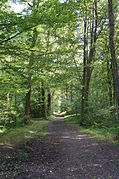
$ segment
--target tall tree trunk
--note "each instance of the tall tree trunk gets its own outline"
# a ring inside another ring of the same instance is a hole
[[[86,22],[84,22],[84,35],[85,33],[84,38],[84,62],[83,67],[84,65],[83,74],[83,82],[82,86],[83,84],[82,93],[82,102],[81,115],[82,113],[80,125],[83,125],[85,112],[88,105],[89,88],[90,84],[91,77],[93,69],[92,64],[93,60],[94,61],[96,49],[97,32],[97,0],[94,0],[93,15],[93,17],[91,25],[91,41],[90,48],[89,57],[86,57],[86,46],[87,44],[86,40],[87,42],[86,31],[87,27],[85,26],[87,26]],[[85,18],[85,21],[86,21],[87,18]]]
[[[51,111],[51,94],[50,89],[48,89],[48,93],[47,102],[47,114],[50,115]]]
[[[70,91],[70,99],[72,105],[73,102],[73,82],[71,80]]]
[[[113,0],[108,0],[108,8],[109,24],[109,30],[110,28],[109,35],[109,40],[110,50],[112,62],[112,68],[113,80],[115,95],[116,106],[118,118],[119,120],[119,81],[118,66],[116,56],[115,50],[114,35],[114,20],[113,5]]]
[[[67,103],[68,101],[68,85],[66,85],[65,92],[65,97]]]
[[[109,63],[108,58],[107,61],[107,77],[108,83],[109,95],[109,99],[110,107],[114,106],[113,105],[113,92],[112,79],[112,64]]]
[[[87,14],[86,14],[84,22],[84,55],[83,59],[84,57],[83,62],[83,73],[82,88],[82,96],[81,111],[81,118],[80,125],[83,125],[84,120],[85,116],[85,99],[86,93],[85,95],[86,91],[86,67],[87,63],[86,60],[87,54],[86,50],[87,46],[87,38],[86,33],[87,35],[86,31],[87,33]]]
[[[28,87],[27,85],[28,92],[26,94],[26,99],[25,110],[25,114],[24,123],[27,124],[29,122],[30,118],[30,104],[31,90],[31,73],[29,73],[28,78]]]
[[[86,94],[85,99],[86,103],[86,107],[88,106],[88,102],[89,90],[91,77],[93,69],[93,66],[92,65],[94,61],[96,50],[97,33],[97,22],[98,18],[97,11],[97,0],[94,0],[94,9],[93,13],[94,19],[92,21],[92,27],[91,38],[91,42],[89,56],[87,62],[87,70],[86,85]]]
[[[29,66],[28,79],[28,83],[27,87],[28,91],[26,94],[26,99],[25,110],[25,114],[24,123],[28,124],[27,123],[29,122],[30,118],[30,104],[31,90],[31,79],[32,75],[31,70],[33,63],[33,54],[32,52],[31,57],[29,60]],[[33,48],[35,46],[37,38],[37,30],[38,29],[34,28],[33,33],[32,43],[31,48]]]
[[[42,97],[42,117],[45,118],[46,116],[46,111],[45,98],[45,92],[44,83],[43,80],[41,85],[42,85],[41,89],[42,87],[41,91]]]
[[[86,75],[86,87],[85,87],[85,90],[86,92],[85,92],[85,104],[86,104],[86,109],[88,107],[89,89],[90,88],[91,75],[92,75],[93,67],[91,67],[91,64],[89,64],[89,66],[87,66],[86,72],[87,71],[87,75]],[[88,65],[88,64],[87,64]]]

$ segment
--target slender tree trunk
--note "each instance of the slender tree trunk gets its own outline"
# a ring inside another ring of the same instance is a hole
[[[68,102],[68,85],[66,85],[65,94],[66,102]]]
[[[84,62],[83,67],[84,65],[83,74],[83,80],[82,97],[82,107],[81,111],[82,109],[81,115],[82,113],[80,125],[83,125],[85,112],[88,105],[88,100],[89,92],[90,82],[93,69],[92,64],[93,60],[94,61],[96,49],[97,32],[97,0],[94,0],[93,18],[91,25],[91,41],[90,48],[89,57],[86,57],[86,47],[87,43],[86,30],[87,28],[86,27],[87,25],[85,21],[84,26],[84,35],[85,33],[84,38]],[[86,22],[86,17],[85,20]],[[87,63],[86,61],[87,58]]]
[[[90,84],[92,72],[93,70],[93,68],[89,66],[87,66],[86,72],[87,70],[86,83],[85,92],[86,90],[85,95],[85,99],[86,109],[88,107],[88,103],[89,91]]]
[[[71,82],[70,89],[70,99],[72,105],[73,102],[73,82]]]
[[[27,87],[28,91],[26,94],[26,99],[25,110],[25,114],[24,123],[27,124],[29,122],[30,118],[30,104],[31,90],[31,79],[32,75],[31,70],[33,63],[33,54],[32,52],[31,57],[29,60],[29,66],[28,79],[28,83]],[[37,32],[36,28],[34,28],[33,33],[32,43],[31,48],[33,48],[35,46],[37,38]]]
[[[47,108],[47,112],[49,116],[51,112],[51,93],[49,88],[48,91],[48,96],[47,101],[48,99]]]
[[[84,21],[84,52],[83,67],[83,73],[82,88],[82,96],[81,111],[81,118],[80,125],[83,125],[84,120],[85,116],[85,99],[86,93],[85,95],[86,91],[86,68],[87,62],[86,61],[87,53],[86,55],[87,41],[87,37],[86,36],[87,32],[86,34],[87,28],[87,13]]]
[[[115,50],[114,35],[114,20],[113,5],[113,0],[108,0],[108,8],[109,24],[109,30],[110,28],[109,36],[109,40],[110,50],[112,62],[112,68],[113,80],[115,95],[116,106],[118,118],[119,120],[119,81],[118,66],[116,56]]]
[[[9,110],[10,100],[10,93],[8,91],[7,96],[7,110]]]
[[[91,43],[89,55],[87,62],[87,70],[86,85],[86,95],[85,99],[86,103],[86,107],[88,106],[88,102],[89,90],[91,78],[92,73],[93,69],[93,66],[92,65],[95,58],[96,49],[97,33],[97,23],[98,19],[97,10],[97,0],[94,0],[94,13],[93,11],[94,16],[94,20],[92,20],[92,26],[91,39]]]
[[[110,107],[114,106],[113,105],[113,92],[112,79],[112,66],[109,62],[107,58],[107,77],[108,83],[109,95],[109,99]]]
[[[9,114],[10,110],[10,93],[8,91],[7,96],[7,106],[8,118],[8,122],[10,126],[10,112]]]
[[[29,73],[28,80],[28,87],[27,85],[28,92],[26,94],[26,98],[25,111],[25,118],[24,121],[26,125],[29,121],[30,119],[30,104],[31,90],[31,73]]]
[[[46,111],[45,98],[45,92],[44,83],[43,80],[41,85],[42,85],[41,93],[42,95],[42,117],[45,118],[46,116]]]

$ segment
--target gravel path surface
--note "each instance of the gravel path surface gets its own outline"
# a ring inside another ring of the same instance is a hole
[[[28,179],[26,178],[33,179],[119,179],[119,148],[114,146],[113,144],[109,144],[105,142],[99,141],[78,131],[72,127],[66,124],[63,117],[57,117],[55,121],[49,123],[48,134],[45,138],[41,140],[37,139],[33,139],[30,141],[28,141],[26,145],[21,145],[14,148],[5,148],[0,150],[0,155],[2,156],[3,152],[6,152],[9,157],[3,158],[5,157],[1,157],[0,162],[0,179],[8,178],[13,179],[11,178],[20,179]]]

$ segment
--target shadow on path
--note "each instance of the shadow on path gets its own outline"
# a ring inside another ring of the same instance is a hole
[[[111,144],[105,143],[107,142],[98,141],[92,137],[86,135],[78,131],[71,126],[67,125],[63,117],[57,116],[55,121],[49,123],[48,131],[48,135],[42,140],[37,139],[33,139],[27,142],[26,146],[22,145],[17,147],[14,150],[14,158],[11,151],[11,155],[12,160],[5,160],[6,164],[10,163],[12,167],[18,166],[18,169],[16,169],[16,175],[11,172],[7,178],[26,179],[24,178],[37,179],[110,179],[119,179],[119,149]],[[15,152],[18,153],[18,151],[28,154],[28,159],[19,161],[17,157],[15,159]],[[8,149],[9,154],[10,149]],[[4,170],[3,172],[8,172]]]

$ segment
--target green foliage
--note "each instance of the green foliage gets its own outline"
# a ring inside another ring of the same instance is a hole
[[[24,152],[23,154],[23,152],[19,152],[17,155],[18,160],[22,161],[26,161],[28,158],[28,153]]]
[[[35,120],[32,120],[26,127],[26,125],[19,127],[21,126],[17,126],[17,128],[12,129],[8,129],[1,131],[0,136],[0,144],[6,144],[4,145],[9,144],[17,144],[17,143],[26,141],[30,139],[30,138],[37,137],[42,137],[46,135],[46,132],[48,121],[42,121],[39,119]]]
[[[49,116],[46,118],[50,121],[54,120],[55,118],[55,116],[53,114]]]
[[[94,1],[85,1],[86,5],[85,6],[84,1],[64,1],[50,0],[40,2],[36,0],[32,8],[26,2],[26,10],[22,10],[19,14],[12,11],[7,0],[2,0],[0,3],[0,15],[1,19],[0,24],[0,101],[0,129],[3,133],[11,127],[23,125],[23,121],[26,117],[30,126],[30,118],[45,118],[52,119],[51,115],[54,111],[59,113],[66,111],[67,114],[76,114],[74,121],[81,122],[81,117],[83,78],[83,72],[84,68],[83,64],[84,48],[84,24],[85,16],[87,16],[88,29],[87,30],[87,54],[86,58],[88,65],[85,67],[92,70],[89,88],[88,102],[86,102],[85,117],[84,126],[92,128],[113,126],[117,125],[116,119],[115,100],[112,76],[112,66],[110,58],[109,46],[109,42],[108,38],[109,34],[108,29],[108,15],[107,2],[103,1],[97,1],[97,32],[96,36],[97,40],[94,45],[91,38],[95,36],[95,30],[93,29],[96,25],[96,15],[93,14],[94,10]],[[117,0],[114,2],[115,10],[115,36],[117,57],[119,56],[118,43],[118,5]],[[91,53],[91,44],[95,48],[95,52],[91,59],[89,57]],[[27,104],[26,95],[29,94],[29,104]],[[50,90],[50,100],[48,96]],[[26,109],[28,109],[28,114],[26,114]],[[24,2],[20,1],[21,5]]]
[[[80,115],[76,116],[76,114],[73,115],[71,115],[65,116],[67,123],[68,123],[79,129],[80,131],[85,132],[85,133],[90,135],[98,139],[105,140],[112,142],[115,142],[117,145],[119,142],[119,125],[116,120],[116,124],[115,121],[111,121],[110,119],[106,119],[109,121],[104,121],[105,123],[106,124],[102,123],[93,123],[92,127],[90,124],[89,126],[87,125],[83,128],[82,129],[79,125]],[[89,120],[85,121],[88,122],[88,121]]]

